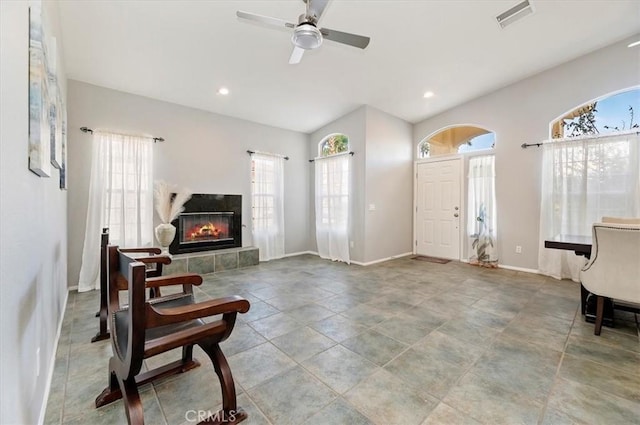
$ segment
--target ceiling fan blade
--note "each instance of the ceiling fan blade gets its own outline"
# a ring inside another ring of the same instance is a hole
[[[289,60],[289,64],[298,64],[301,60],[305,50],[296,46],[293,50]]]
[[[316,22],[320,19],[326,7],[330,0],[304,0],[309,3],[308,12],[309,15],[314,17]]]
[[[363,49],[367,47],[371,39],[368,37],[358,35],[325,28],[321,28],[320,30],[324,38],[325,39]]]
[[[236,14],[238,18],[244,19],[248,20],[267,24],[280,27],[295,28],[295,25],[278,18],[275,18],[242,11],[237,11]]]

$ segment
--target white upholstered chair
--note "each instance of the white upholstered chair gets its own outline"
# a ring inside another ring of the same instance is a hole
[[[628,303],[640,305],[640,224],[596,223],[593,226],[593,242],[590,260],[581,271],[581,280],[584,287],[597,297],[596,321],[594,335],[600,335],[602,323],[604,306],[604,297]]]
[[[611,217],[604,216],[601,221],[604,223],[627,224],[634,225],[640,225],[640,218],[630,217]]]

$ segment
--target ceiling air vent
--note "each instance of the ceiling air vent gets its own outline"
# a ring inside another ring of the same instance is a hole
[[[529,1],[530,0],[525,0],[511,8],[503,13],[497,16],[496,19],[501,28],[504,28],[516,21],[534,12]]]

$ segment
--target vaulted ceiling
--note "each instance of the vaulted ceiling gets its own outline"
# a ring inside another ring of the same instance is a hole
[[[606,0],[531,0],[535,12],[501,30],[494,17],[517,4],[518,0],[482,1],[410,0],[331,0],[318,26],[370,36],[370,46],[362,50],[327,41],[317,50],[306,52],[300,65],[289,65],[291,31],[241,21],[235,16],[238,9],[295,22],[306,6],[301,0],[270,1],[76,1],[60,0],[59,6],[65,62],[68,78],[282,128],[309,133],[365,103],[413,123],[534,74],[640,32],[640,0]],[[221,85],[230,88],[228,97],[216,94]],[[427,100],[422,94],[430,90],[436,94]]]

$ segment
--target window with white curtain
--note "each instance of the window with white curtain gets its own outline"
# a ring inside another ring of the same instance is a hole
[[[252,195],[252,230],[253,242],[259,249],[259,260],[265,261],[284,257],[284,158],[280,156],[256,152],[252,154],[251,169]]]
[[[153,245],[153,185],[152,181],[153,159],[152,150],[153,138],[97,131],[93,135],[92,165],[85,236],[79,282],[79,292],[99,288],[99,259],[101,231],[103,227],[109,228],[109,238],[111,244],[123,247],[141,247]]]
[[[580,267],[584,264],[584,258],[577,257],[573,252],[544,249],[544,240],[560,235],[572,235],[591,236],[592,223],[600,221],[603,216],[620,216],[635,217],[640,216],[640,151],[639,146],[640,138],[637,132],[603,135],[591,135],[578,138],[557,139],[543,144],[542,194],[541,203],[539,269],[542,273],[559,278],[571,278],[577,281]]]
[[[153,194],[152,179],[152,144],[145,139],[135,140],[127,136],[116,135],[107,146],[107,151],[104,158],[107,166],[105,188],[104,217],[103,221],[109,229],[109,235],[110,243],[126,247],[144,246],[152,244],[153,238],[151,231],[153,224],[152,218],[153,210],[152,198]]]
[[[318,254],[322,258],[350,263],[349,241],[350,221],[350,167],[351,157],[348,152],[348,138],[343,135],[330,135],[319,143],[319,151],[322,156],[315,159],[315,202],[316,224],[316,235]],[[327,140],[339,139],[343,145],[342,153],[334,154],[323,149]]]
[[[495,185],[495,155],[484,155],[470,158],[469,163],[468,186],[468,220],[467,229],[469,237],[468,251],[469,255],[469,262],[487,267],[497,267],[498,260],[497,235],[497,219]]]

